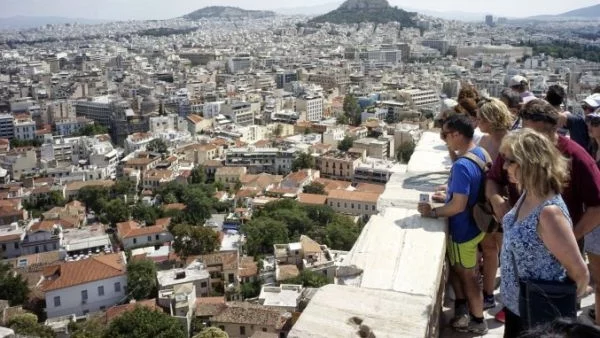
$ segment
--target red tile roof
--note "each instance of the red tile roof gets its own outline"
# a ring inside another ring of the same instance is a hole
[[[40,289],[45,292],[54,290],[67,288],[73,286],[125,275],[126,273],[126,263],[121,253],[114,253],[90,258],[83,260],[63,263],[45,268],[43,272],[44,279],[40,284]]]
[[[146,307],[152,310],[160,310],[156,303],[156,299],[151,299],[147,300],[135,301],[134,302],[126,304],[114,306],[107,309],[105,315],[104,320],[105,318],[105,323],[109,323],[116,318],[120,316],[126,312],[132,311],[138,306],[142,307]]]

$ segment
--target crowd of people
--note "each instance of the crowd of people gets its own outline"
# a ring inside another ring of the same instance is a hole
[[[525,77],[518,75],[510,79],[509,85],[498,98],[482,97],[472,85],[464,85],[449,110],[439,115],[440,137],[447,144],[452,164],[448,183],[433,194],[433,200],[444,204],[435,208],[429,203],[419,203],[418,210],[423,217],[447,218],[449,231],[447,253],[451,267],[450,282],[455,296],[454,315],[449,324],[457,331],[484,334],[489,330],[483,311],[496,307],[495,291],[497,272],[500,268],[500,303],[504,306],[494,317],[505,324],[504,338],[529,336],[541,327],[552,327],[559,320],[575,320],[578,302],[585,295],[595,291],[595,308],[587,314],[595,324],[580,331],[600,337],[600,314],[600,271],[600,92],[599,88],[581,102],[583,116],[568,112],[565,106],[565,89],[558,85],[550,86],[543,99],[534,96]],[[567,327],[579,329],[576,321]]]

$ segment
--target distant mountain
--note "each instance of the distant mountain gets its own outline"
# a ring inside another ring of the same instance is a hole
[[[91,24],[97,24],[110,21],[108,20],[92,19],[78,18],[56,17],[50,16],[46,17],[28,16],[14,16],[10,17],[0,18],[0,29],[21,29],[34,28],[42,26],[49,24],[64,24],[68,23]]]
[[[600,4],[582,8],[574,10],[560,14],[557,16],[564,17],[570,17],[593,18],[600,18]]]
[[[245,10],[237,7],[223,6],[210,6],[195,11],[184,16],[184,18],[191,20],[197,20],[205,18],[238,18],[242,17],[259,18],[273,17],[277,14],[272,11],[249,10]]]
[[[318,23],[329,22],[339,24],[350,24],[364,22],[384,23],[398,21],[404,27],[416,27],[415,19],[416,13],[407,12],[396,7],[391,7],[387,0],[347,0],[336,9],[326,14],[314,18],[309,22]]]

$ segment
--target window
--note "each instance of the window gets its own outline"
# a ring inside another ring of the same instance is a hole
[[[159,238],[159,235],[157,235],[159,234],[155,235],[155,238],[158,242]]]
[[[120,282],[115,282],[114,284],[114,288],[115,292],[121,292],[121,286]]]
[[[137,244],[137,240],[135,237],[133,240],[133,244]]]
[[[245,335],[246,333],[245,326],[240,326],[240,335]]]
[[[17,249],[19,248],[19,243],[17,242],[14,243],[14,248]]]
[[[372,210],[375,211],[375,205],[372,205]]]
[[[98,286],[98,296],[104,296],[104,286]]]
[[[106,306],[100,306],[99,310],[100,309],[102,311],[104,311],[106,308]]]
[[[262,330],[263,332],[267,332],[267,328],[265,327],[263,327]]]
[[[88,294],[87,290],[82,290],[81,292],[81,296],[82,300],[87,300],[88,298]]]
[[[206,288],[207,287],[207,283],[205,282],[201,282],[201,288]]]
[[[357,206],[359,210],[361,209],[361,205],[359,203]]]
[[[2,251],[5,251],[6,249],[6,244],[2,244]]]
[[[151,236],[147,236],[147,241],[150,242],[152,241],[152,237]]]
[[[61,305],[61,300],[60,296],[55,296],[54,299],[54,306],[56,307],[60,307]]]
[[[228,275],[228,279],[230,283],[234,282],[234,275],[233,273],[229,273]]]
[[[354,209],[354,203],[351,203],[351,208]]]

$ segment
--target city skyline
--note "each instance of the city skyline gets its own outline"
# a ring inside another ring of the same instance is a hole
[[[140,20],[167,19],[182,16],[192,11],[208,6],[233,6],[245,9],[262,10],[284,10],[288,13],[290,8],[323,7],[330,5],[334,8],[344,1],[329,1],[325,3],[316,0],[290,1],[283,5],[264,0],[258,0],[251,3],[236,0],[218,1],[173,0],[168,2],[153,0],[108,0],[100,2],[89,0],[56,0],[51,2],[39,0],[6,0],[3,6],[3,13],[0,17],[29,16],[54,16],[76,18],[113,20]],[[576,0],[568,2],[551,2],[536,0],[525,2],[514,0],[492,3],[474,3],[468,0],[458,0],[451,2],[436,0],[422,0],[417,5],[407,0],[390,0],[390,5],[411,10],[424,11],[478,13],[518,18],[540,15],[553,15],[597,4],[596,0]]]

